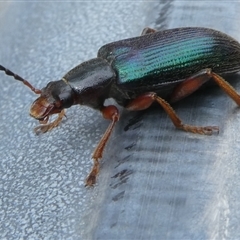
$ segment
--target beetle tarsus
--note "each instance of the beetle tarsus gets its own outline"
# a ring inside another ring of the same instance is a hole
[[[99,163],[98,159],[94,159],[94,164],[91,171],[87,177],[86,180],[85,186],[93,186],[96,182],[96,178],[99,172]]]
[[[209,126],[201,127],[195,126],[184,124],[183,124],[179,127],[176,128],[189,132],[191,132],[197,134],[208,135],[212,135],[214,133],[219,133],[219,127],[217,126]]]
[[[59,126],[60,123],[65,115],[65,110],[63,110],[58,114],[58,118],[54,120],[54,121],[47,124],[41,125],[34,128],[34,130],[36,134],[45,133],[49,131],[58,126]]]

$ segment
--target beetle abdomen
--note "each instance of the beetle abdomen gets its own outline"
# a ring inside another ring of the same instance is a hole
[[[99,51],[98,56],[108,60],[117,74],[117,85],[124,88],[133,89],[144,87],[160,85],[166,85],[181,81],[201,70],[206,68],[210,68],[218,74],[236,72],[240,70],[240,44],[235,40],[227,35],[215,30],[204,28],[178,28],[158,32],[134,38],[119,41],[105,45]]]

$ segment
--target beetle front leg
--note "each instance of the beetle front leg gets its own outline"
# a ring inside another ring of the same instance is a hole
[[[90,173],[86,179],[86,183],[85,186],[91,186],[95,184],[96,182],[96,176],[98,175],[99,171],[99,159],[101,159],[103,154],[104,149],[109,138],[117,121],[118,121],[120,116],[119,113],[118,109],[115,106],[111,105],[110,106],[104,107],[101,110],[102,114],[104,118],[112,121],[108,127],[94,151],[92,158],[93,158],[94,164]]]
[[[62,110],[58,115],[57,119],[56,119],[52,122],[46,124],[40,125],[34,128],[34,130],[36,133],[37,134],[41,133],[45,133],[51,130],[59,125],[65,115],[65,110]]]
[[[146,109],[151,106],[151,104],[155,101],[161,105],[172,121],[176,128],[189,132],[201,134],[210,135],[214,132],[218,132],[219,128],[216,126],[210,126],[202,127],[185,124],[183,123],[169,103],[168,103],[163,99],[155,94],[157,93],[149,92],[151,93],[146,93],[141,95],[135,99],[130,102],[126,107],[129,110],[133,111],[142,110]]]

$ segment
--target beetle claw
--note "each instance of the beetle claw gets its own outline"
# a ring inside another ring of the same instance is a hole
[[[208,135],[212,135],[214,133],[219,133],[219,127],[215,126],[205,126],[207,127],[203,127],[203,134]]]
[[[96,181],[96,175],[95,175],[91,173],[90,173],[86,179],[85,187],[91,187],[95,185]]]
[[[45,132],[49,131],[49,124],[45,125],[41,125],[34,128],[35,133],[38,135],[42,133],[47,133]]]

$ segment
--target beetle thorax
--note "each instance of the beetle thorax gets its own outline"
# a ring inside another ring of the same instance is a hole
[[[99,58],[95,58],[90,60],[79,65],[68,72],[62,79],[71,87],[75,94],[76,100],[79,104],[86,105],[93,108],[97,109],[101,108],[105,99],[109,97],[109,93],[113,80],[116,76],[114,71],[111,66],[106,60]]]

